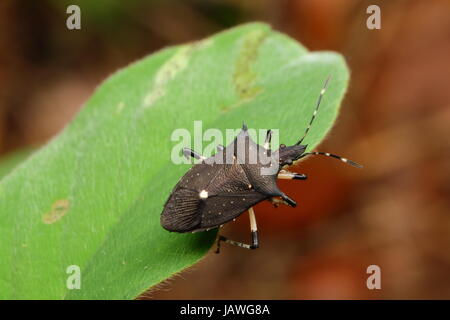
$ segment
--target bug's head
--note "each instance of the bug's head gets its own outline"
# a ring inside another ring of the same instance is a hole
[[[281,144],[279,150],[279,162],[281,167],[287,165],[292,165],[293,162],[297,160],[303,155],[305,151],[307,146],[305,145],[299,145],[287,146],[283,144]]]

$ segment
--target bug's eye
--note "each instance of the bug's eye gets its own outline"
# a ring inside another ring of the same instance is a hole
[[[285,148],[287,146],[285,144],[281,144],[280,147],[281,148]]]

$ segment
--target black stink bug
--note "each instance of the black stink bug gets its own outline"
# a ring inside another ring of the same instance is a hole
[[[181,233],[203,231],[219,227],[237,217],[248,210],[250,219],[251,237],[251,245],[231,240],[220,234],[217,241],[217,253],[219,250],[221,241],[248,249],[256,249],[259,245],[255,215],[252,207],[261,201],[269,200],[277,207],[281,202],[295,208],[296,202],[278,188],[276,179],[292,179],[305,180],[307,175],[289,172],[285,169],[300,159],[310,155],[322,155],[335,158],[356,167],[363,167],[352,161],[330,153],[320,152],[305,152],[307,146],[302,144],[316,116],[329,79],[327,79],[318,99],[315,110],[302,138],[295,144],[291,146],[281,145],[277,151],[272,152],[270,148],[271,130],[267,131],[265,142],[263,146],[256,144],[250,137],[245,123],[240,133],[228,147],[218,146],[218,152],[209,158],[204,157],[193,150],[185,148],[183,152],[186,157],[192,157],[202,161],[193,166],[181,179],[175,187],[165,204],[161,217],[161,226],[167,230]]]

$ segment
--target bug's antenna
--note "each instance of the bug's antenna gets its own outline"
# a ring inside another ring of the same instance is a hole
[[[327,78],[321,91],[318,99],[316,105],[313,115],[309,123],[303,136],[296,144],[296,145],[300,145],[304,139],[307,135],[312,124],[317,114],[323,96],[325,92],[329,81],[331,77],[331,75],[330,74]]]
[[[363,166],[355,162],[343,157],[333,154],[325,152],[311,152],[307,153],[304,153],[300,158],[311,155],[321,155],[329,157],[332,157],[342,161],[343,162],[358,168],[363,168]]]

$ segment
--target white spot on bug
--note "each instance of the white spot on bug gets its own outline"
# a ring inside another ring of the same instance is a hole
[[[205,199],[209,198],[208,197],[208,192],[206,190],[202,190],[199,194],[200,198]]]
[[[344,162],[347,163],[348,159],[344,158],[340,158],[342,159],[340,160]]]
[[[330,153],[325,153],[326,156],[330,156]]]
[[[249,183],[248,188],[251,189],[252,187],[251,183],[250,185]]]
[[[325,92],[325,88],[323,88],[320,93],[322,96]]]

